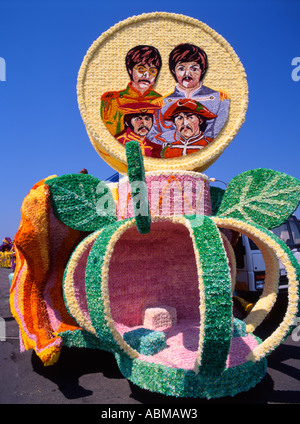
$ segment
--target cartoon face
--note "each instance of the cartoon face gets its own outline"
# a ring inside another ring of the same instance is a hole
[[[180,86],[181,86],[185,88],[194,88],[198,86],[200,81],[201,75],[201,70],[200,65],[196,62],[179,62],[175,67],[175,72],[176,78]]]
[[[159,74],[162,64],[160,53],[154,46],[138,45],[128,51],[125,58],[125,64],[130,80],[125,88],[118,91],[109,91],[101,95],[101,104],[100,109],[101,113],[101,117],[110,133],[117,138],[125,129],[125,125],[124,116],[136,113],[140,114],[145,112],[146,110],[151,111],[159,109],[163,106],[163,96],[154,90],[153,87]],[[147,126],[143,125],[142,133],[148,133]],[[148,119],[147,125],[150,123]]]
[[[131,71],[131,76],[133,84],[133,86],[139,90],[141,92],[146,90],[154,85],[156,77],[158,73],[158,70],[152,63],[148,64],[144,64],[140,63],[136,65],[135,65]]]
[[[141,136],[145,136],[150,130],[152,126],[153,120],[151,115],[149,114],[137,114],[136,116],[132,117],[130,121],[132,129],[133,129],[134,133]]]
[[[183,112],[181,112],[174,117],[174,121],[178,132],[180,133],[183,138],[187,139],[200,133],[200,125],[203,121],[202,119],[195,114],[191,113]]]

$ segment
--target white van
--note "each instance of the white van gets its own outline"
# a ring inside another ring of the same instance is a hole
[[[254,242],[244,235],[241,235],[235,247],[236,261],[237,265],[236,292],[260,293],[263,289],[265,276],[265,265],[262,254]],[[300,226],[296,217],[293,214],[288,220],[278,227],[272,230],[280,239],[284,241],[294,254],[300,264]],[[287,288],[287,284],[288,282],[285,269],[280,262],[280,273],[279,290],[284,292]]]

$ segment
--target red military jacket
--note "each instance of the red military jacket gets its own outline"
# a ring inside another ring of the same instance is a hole
[[[163,150],[161,154],[162,157],[167,158],[177,157],[193,153],[198,151],[210,143],[214,139],[204,136],[202,133],[190,138],[187,140],[181,137],[180,139],[166,146]]]

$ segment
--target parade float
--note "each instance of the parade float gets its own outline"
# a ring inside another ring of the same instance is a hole
[[[222,36],[200,21],[181,15],[157,12],[129,18],[106,31],[89,48],[79,71],[77,86],[79,108],[90,140],[100,157],[122,176],[118,182],[110,183],[84,173],[47,177],[35,185],[23,201],[20,227],[15,237],[16,265],[10,298],[11,310],[20,327],[21,349],[33,349],[45,365],[52,365],[58,360],[62,346],[101,349],[113,353],[123,376],[142,388],[169,396],[209,398],[231,396],[254,387],[265,376],[268,356],[284,340],[292,329],[299,310],[299,287],[300,267],[288,247],[270,230],[285,221],[297,207],[300,199],[300,181],[280,172],[262,168],[249,170],[233,178],[225,190],[212,186],[213,179],[203,173],[214,163],[235,137],[244,121],[248,102],[248,89],[245,71],[235,52]],[[237,234],[244,234],[253,240],[262,252],[266,267],[266,278],[261,296],[248,315],[242,319],[234,315],[233,299],[236,277],[236,265],[233,242]],[[279,274],[279,259],[286,269],[288,280],[288,306],[281,325],[263,341],[254,332],[272,309],[277,297]]]
[[[0,267],[10,268],[14,268],[15,264],[15,257],[14,246],[13,242],[10,237],[5,237],[2,242],[0,246]]]

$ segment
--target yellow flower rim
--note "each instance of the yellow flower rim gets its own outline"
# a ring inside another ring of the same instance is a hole
[[[266,339],[247,356],[247,360],[258,361],[268,354],[279,345],[287,334],[290,327],[293,323],[297,313],[299,296],[298,295],[298,283],[295,269],[290,260],[286,252],[282,249],[280,245],[269,236],[255,227],[251,225],[232,218],[223,218],[211,217],[217,226],[236,230],[260,243],[259,247],[266,246],[263,250],[266,259],[266,272],[271,272],[270,276],[266,280],[266,287],[261,297],[254,307],[245,321],[247,325],[247,332],[252,331],[262,320],[274,304],[276,297],[276,290],[274,281],[278,281],[278,277],[273,279],[278,272],[278,266],[272,253],[276,254],[276,257],[281,261],[287,272],[288,282],[288,305],[286,313],[280,326]]]
[[[75,294],[74,283],[74,273],[79,262],[82,256],[91,243],[97,239],[98,235],[103,231],[100,230],[93,233],[81,242],[72,255],[67,266],[66,273],[63,286],[66,305],[69,311],[72,316],[81,327],[92,334],[96,335],[96,331],[90,322],[86,318],[82,313],[78,305]]]
[[[153,45],[159,49],[162,57],[163,65],[157,82],[153,88],[165,97],[173,90],[175,84],[167,66],[169,53],[178,44],[184,42],[196,43],[202,46],[207,53],[210,64],[204,80],[204,84],[216,90],[223,90],[229,93],[230,99],[230,108],[228,121],[213,142],[200,151],[192,154],[176,158],[162,159],[144,157],[145,171],[161,170],[167,168],[171,170],[195,170],[202,171],[208,168],[222,153],[236,135],[244,121],[248,103],[248,88],[245,71],[238,57],[228,42],[220,35],[205,24],[193,18],[178,14],[162,12],[155,12],[132,17],[118,23],[101,35],[90,47],[83,61],[79,71],[77,83],[77,93],[80,112],[90,139],[96,151],[108,164],[121,173],[127,173],[126,150],[109,132],[100,116],[100,97],[104,92],[125,89],[129,79],[124,64],[126,54],[130,48],[143,44]]]

